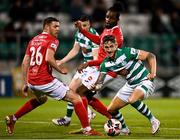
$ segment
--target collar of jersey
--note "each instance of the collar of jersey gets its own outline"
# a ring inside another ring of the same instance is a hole
[[[42,34],[49,34],[47,32],[43,31]]]

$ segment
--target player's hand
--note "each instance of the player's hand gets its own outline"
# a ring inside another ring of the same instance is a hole
[[[75,27],[79,29],[80,30],[82,30],[81,21],[77,21],[75,22],[74,23]]]
[[[56,64],[59,66],[65,63],[61,60],[56,60]]]
[[[22,94],[25,96],[29,95],[28,94],[28,88],[27,84],[24,84],[22,88]]]
[[[91,84],[91,89],[89,90],[96,91],[97,91],[101,89],[103,85],[104,84],[93,84],[92,86]]]
[[[156,74],[152,73],[154,74],[151,73],[149,74],[147,75],[149,76],[147,76],[149,80],[154,80],[154,79],[156,76]]]
[[[80,74],[83,70],[84,69],[87,67],[88,67],[88,63],[83,63],[82,65],[81,63],[77,69],[77,70]]]
[[[61,71],[60,73],[63,74],[67,74],[68,72],[68,68],[65,66],[60,65],[59,67]]]

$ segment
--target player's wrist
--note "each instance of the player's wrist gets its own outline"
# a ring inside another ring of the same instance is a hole
[[[61,64],[64,64],[66,61],[62,59],[61,62]]]
[[[156,73],[151,73],[152,76],[156,76]]]

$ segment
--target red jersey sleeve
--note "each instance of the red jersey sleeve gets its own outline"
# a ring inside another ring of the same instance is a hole
[[[123,36],[122,32],[120,27],[116,28],[114,28],[113,33],[113,34],[116,38],[118,45],[119,48],[121,48],[123,44],[124,39]]]
[[[46,47],[54,51],[55,53],[58,47],[59,43],[60,42],[56,39],[54,40],[50,40],[48,44],[48,47]]]
[[[93,42],[94,42],[94,43],[99,45],[100,43],[100,36],[93,34],[87,31],[82,29],[81,31],[80,29],[80,32]]]

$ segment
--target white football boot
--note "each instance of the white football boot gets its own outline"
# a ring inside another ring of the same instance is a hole
[[[160,125],[160,121],[158,119],[154,118],[151,120],[152,128],[152,134],[156,134],[158,132]]]

